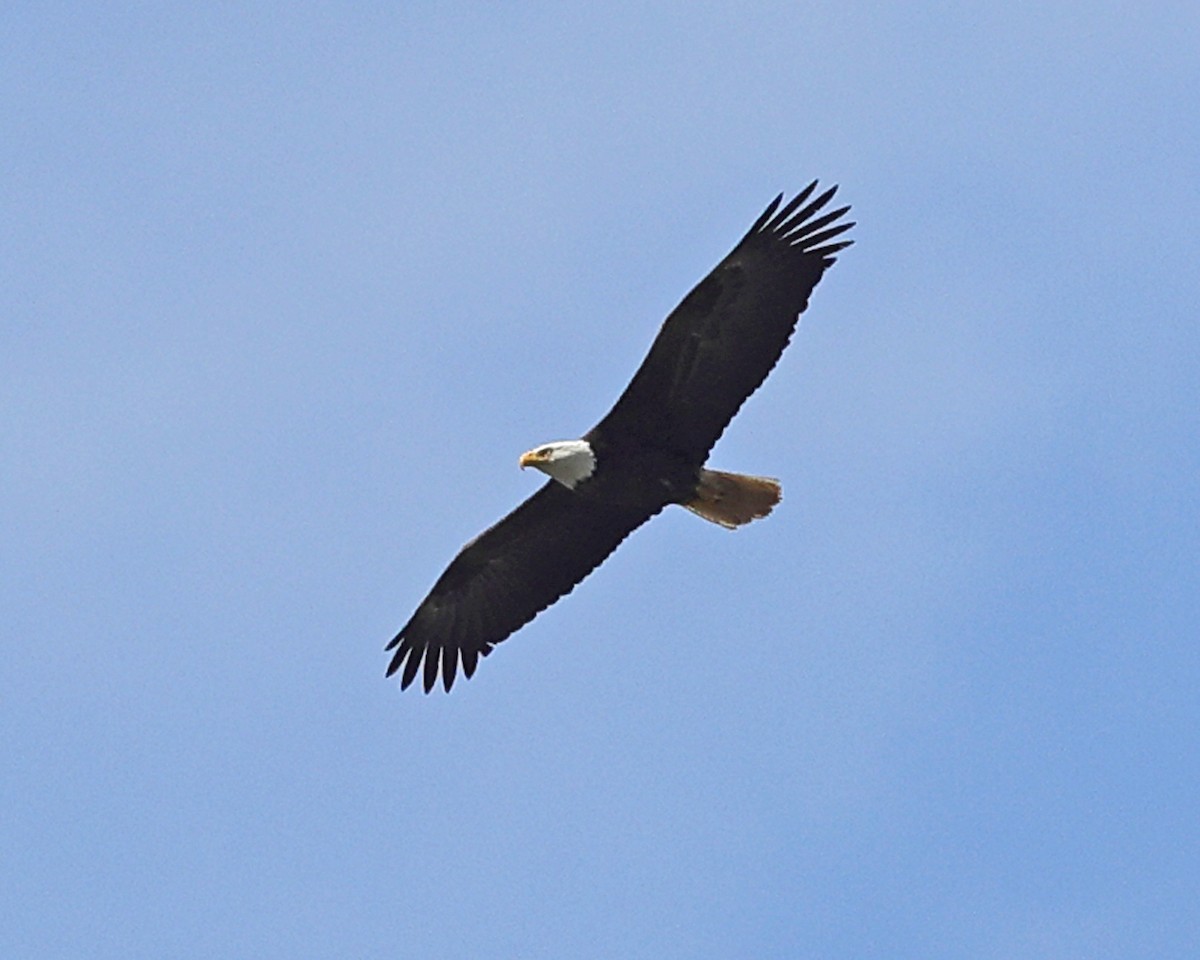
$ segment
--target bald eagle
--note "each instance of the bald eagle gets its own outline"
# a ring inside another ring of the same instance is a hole
[[[732,251],[669,314],[640,368],[608,414],[580,439],[544,443],[521,455],[518,464],[544,472],[551,478],[519,507],[464,546],[386,649],[394,651],[386,676],[401,672],[400,688],[408,688],[420,673],[427,694],[441,677],[446,692],[453,686],[459,664],[468,679],[493,648],[585,579],[634,530],[671,504],[683,505],[705,519],[731,530],[770,513],[781,497],[781,485],[774,479],[716,471],[705,466],[710,450],[748,396],[760,386],[781,356],[818,280],[850,240],[833,241],[854,225],[840,220],[850,207],[820,213],[835,194],[836,186],[810,200],[817,188],[815,181],[784,205],[776,196]]]

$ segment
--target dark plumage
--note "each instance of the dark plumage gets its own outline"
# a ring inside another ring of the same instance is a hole
[[[834,240],[854,224],[840,221],[848,206],[818,215],[835,193],[835,187],[810,200],[816,189],[815,181],[784,206],[777,196],[726,258],[686,296],[664,323],[647,356],[613,409],[580,440],[545,445],[522,456],[522,463],[544,470],[553,478],[514,511],[463,547],[410,619],[386,648],[395,651],[386,673],[401,672],[401,688],[407,688],[420,673],[427,693],[440,677],[448,692],[460,665],[467,678],[474,674],[479,658],[579,583],[635,529],[670,504],[686,505],[705,518],[731,528],[767,514],[780,497],[776,481],[708,470],[704,466],[710,450],[745,400],[765,379],[785,348],[817,282],[850,240]]]

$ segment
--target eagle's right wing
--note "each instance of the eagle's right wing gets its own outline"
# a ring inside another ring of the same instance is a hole
[[[406,624],[385,648],[395,650],[386,675],[401,671],[401,689],[407,688],[422,670],[424,691],[431,691],[440,674],[445,690],[450,691],[459,662],[468,679],[475,671],[479,657],[488,655],[492,648],[568,592],[602,562],[627,535],[655,514],[603,504],[575,493],[552,479],[512,512],[463,547]]]

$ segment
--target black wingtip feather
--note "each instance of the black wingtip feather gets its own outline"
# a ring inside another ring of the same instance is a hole
[[[836,226],[812,236],[805,238],[805,248],[819,253],[822,244],[825,244],[829,240],[842,234],[855,225],[852,223],[847,223]],[[844,241],[844,245],[851,245],[853,240]]]
[[[446,693],[450,692],[455,680],[457,668],[458,652],[458,648],[454,646],[448,646],[442,650],[442,674],[443,686]]]
[[[751,227],[747,233],[749,235],[760,231],[771,217],[782,201],[784,194],[780,193],[769,203],[767,207]]]
[[[423,650],[420,651],[410,648],[408,652],[408,657],[405,663],[401,679],[401,690],[405,690],[413,683],[421,663]]]
[[[837,189],[836,185],[827,190],[802,208],[791,214],[786,222],[781,223],[776,229],[776,233],[785,236],[793,232],[796,228],[804,226],[807,220],[826,205],[836,193]]]
[[[439,657],[440,649],[431,645],[426,647],[424,660],[423,681],[424,692],[429,693],[437,681],[439,672]]]
[[[385,651],[389,651],[396,647],[405,639],[405,635],[412,621],[410,620],[408,624],[397,633],[385,647]]]
[[[385,677],[390,677],[398,671],[402,665],[408,653],[409,643],[401,632],[388,644],[385,650],[391,650],[399,644],[399,647],[393,655],[385,673]]]
[[[808,198],[817,187],[818,181],[814,180],[789,201],[773,218],[767,228],[773,232],[779,232],[782,225],[786,223],[798,206]]]
[[[819,231],[835,221],[848,211],[849,207],[842,208],[826,213],[812,220],[794,224],[786,233],[781,234],[781,237],[791,244],[808,246],[808,239],[810,235]]]

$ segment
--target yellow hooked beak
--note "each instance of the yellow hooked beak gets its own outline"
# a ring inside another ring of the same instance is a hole
[[[522,454],[519,459],[519,466],[523,469],[527,467],[535,466],[546,461],[547,457],[536,450],[531,450]]]

